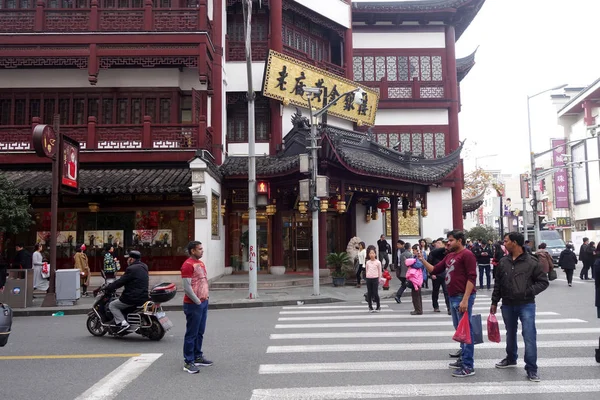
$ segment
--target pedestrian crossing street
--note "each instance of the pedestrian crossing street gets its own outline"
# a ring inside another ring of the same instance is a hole
[[[529,399],[595,399],[600,397],[600,366],[594,359],[594,348],[598,347],[599,324],[570,316],[568,310],[538,310],[536,317],[539,373],[543,382],[536,383],[527,381],[523,363],[524,345],[519,331],[519,353],[518,368],[500,370],[493,366],[505,356],[505,335],[500,309],[497,314],[502,334],[502,342],[498,344],[487,341],[486,321],[489,312],[490,294],[478,294],[473,312],[482,314],[484,343],[475,346],[475,377],[453,378],[448,364],[456,360],[448,356],[459,348],[451,338],[455,331],[444,304],[440,313],[432,313],[431,297],[423,297],[424,315],[411,317],[412,305],[408,297],[399,305],[392,299],[383,299],[380,313],[368,313],[366,302],[313,305],[285,306],[280,310],[259,369],[259,376],[250,400],[397,399],[423,397],[440,399],[475,396],[481,399],[515,399],[526,394]]]

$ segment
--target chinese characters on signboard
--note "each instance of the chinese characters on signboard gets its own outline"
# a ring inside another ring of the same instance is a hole
[[[569,209],[568,178],[566,167],[554,172],[554,194],[555,200],[554,205],[554,209]],[[563,157],[566,152],[565,139],[552,139],[551,143],[553,149],[552,167],[557,168],[555,167],[565,166],[565,161]]]
[[[61,182],[63,190],[70,191],[77,193],[78,189],[79,165],[79,143],[65,136],[64,135],[61,144],[62,151],[61,152]]]
[[[270,51],[266,66],[263,87],[263,95],[281,101],[286,105],[293,104],[301,107],[308,108],[308,100],[304,93],[304,87],[318,87],[324,89],[311,100],[312,106],[318,110],[330,103],[338,97],[360,87],[364,92],[361,105],[354,104],[354,93],[347,94],[334,105],[327,110],[329,114],[361,124],[370,126],[374,125],[379,98],[378,93],[372,89],[358,84],[349,80],[277,52]]]

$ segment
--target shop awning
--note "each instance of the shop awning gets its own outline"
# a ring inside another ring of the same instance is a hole
[[[125,194],[148,193],[187,193],[191,184],[191,170],[187,167],[163,168],[115,168],[80,169],[80,193],[87,194]],[[32,169],[4,170],[0,169],[0,173],[15,184],[26,195],[47,195],[51,193],[51,170]]]

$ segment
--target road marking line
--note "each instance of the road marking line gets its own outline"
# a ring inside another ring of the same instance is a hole
[[[365,399],[435,397],[441,398],[446,397],[475,396],[482,397],[488,395],[543,394],[566,393],[589,393],[600,392],[600,380],[596,379],[550,380],[537,384],[522,381],[496,382],[481,383],[477,382],[461,383],[409,384],[405,383],[388,385],[345,386],[329,387],[308,387],[269,389],[253,389],[251,400],[311,400],[315,399],[328,400]]]
[[[420,319],[438,319],[440,318],[447,319],[451,318],[446,314],[437,313],[435,314],[411,315],[407,314],[402,314],[370,315],[366,318],[370,320],[385,319],[411,319],[415,320]],[[290,317],[282,317],[278,318],[278,321],[299,321],[322,320],[333,320],[356,319],[357,315],[337,315],[333,316],[329,315],[330,316],[312,316]],[[560,314],[553,312],[537,312],[536,316],[556,316]],[[366,310],[362,313],[367,314]]]
[[[373,332],[325,332],[303,333],[281,334],[271,334],[269,338],[272,340],[293,340],[316,339],[342,339],[365,338],[374,338],[429,337],[451,337],[455,332],[454,330],[442,331],[436,330],[434,331],[395,331]],[[537,329],[537,335],[568,334],[577,334],[600,333],[600,328],[569,328],[565,329]],[[483,329],[483,338],[487,337],[487,330]],[[518,333],[520,336],[521,332],[519,329]]]
[[[316,363],[280,364],[262,364],[259,368],[259,374],[284,374],[317,373],[358,372],[385,371],[437,370],[446,368],[449,362],[448,358],[443,360],[419,361],[388,361],[366,362]],[[538,367],[593,367],[597,365],[596,361],[592,358],[588,357],[581,357],[579,358],[549,358],[537,360]],[[495,365],[500,359],[476,359],[476,369],[495,369]],[[524,363],[519,362],[519,366],[524,365]]]
[[[361,306],[361,309],[337,310],[332,310],[298,311],[280,311],[279,315],[307,315],[316,314],[320,315],[327,314],[348,314],[365,313],[365,308]],[[386,306],[382,306],[381,312],[394,312],[396,311],[390,308],[386,308]]]
[[[111,372],[75,399],[76,400],[110,400],[116,398],[119,393],[130,383],[140,375],[154,362],[163,355],[160,353],[146,353],[129,359],[115,370]]]
[[[35,355],[13,356],[0,356],[0,360],[27,360],[50,359],[78,359],[101,358],[127,358],[136,357],[142,355],[139,353],[132,353],[130,354],[85,354],[63,355]]]
[[[447,321],[408,321],[386,322],[354,322],[334,323],[312,324],[279,324],[275,325],[275,329],[312,329],[333,328],[382,327],[410,327],[443,326],[452,326],[452,322],[449,318]],[[580,323],[587,323],[587,321],[573,318],[573,319],[566,318],[564,319],[544,319],[536,320],[536,325],[545,324],[557,324]],[[505,323],[501,320],[497,321],[501,326]]]
[[[331,309],[355,309],[359,308],[364,309],[364,306],[358,305],[318,305],[316,306],[283,306],[282,309],[285,310],[310,310]],[[388,307],[387,305],[385,306],[381,306],[384,307]]]
[[[434,342],[432,343],[364,343],[342,344],[308,345],[270,346],[267,349],[267,353],[305,353],[328,352],[342,352],[395,351],[441,350],[457,349],[457,342],[439,343]],[[598,339],[591,340],[537,341],[537,348],[564,348],[598,346]],[[501,349],[505,347],[506,343],[494,343],[486,342],[475,346],[478,350],[485,349]],[[524,344],[521,340],[517,345],[523,348]]]

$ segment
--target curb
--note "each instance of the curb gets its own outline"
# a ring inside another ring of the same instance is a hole
[[[209,310],[236,309],[283,306],[296,305],[298,301],[302,301],[306,304],[317,304],[343,302],[344,300],[328,297],[323,298],[300,299],[290,300],[284,300],[262,301],[252,302],[248,300],[247,302],[214,303],[209,305]],[[65,315],[85,315],[90,311],[91,307],[87,308],[67,308],[61,309],[53,307],[46,309],[13,309],[13,317],[49,316],[58,311],[63,311]],[[183,304],[172,305],[164,304],[163,311],[183,311]]]

